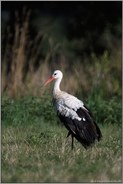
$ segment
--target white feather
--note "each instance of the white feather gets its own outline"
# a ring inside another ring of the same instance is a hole
[[[79,109],[81,106],[83,109],[84,103],[82,101],[75,97],[67,93],[62,91],[62,93],[61,91],[59,95],[60,99],[59,103],[63,104],[63,105],[68,107],[69,108],[75,110],[76,112],[78,108]]]
[[[54,100],[55,104],[54,102],[57,112],[66,117],[68,117],[72,119],[76,119],[80,121],[81,121],[81,119],[76,112],[78,110],[76,109],[83,108],[84,108],[84,103],[82,101],[75,97],[65,92],[61,91],[58,93],[56,93],[58,94],[54,96]]]
[[[85,121],[85,118],[83,118],[83,121]]]
[[[57,104],[57,109],[58,113],[59,113],[64,116],[67,117],[71,118],[72,119],[76,119],[80,121],[81,121],[81,119],[74,110],[70,109],[69,108],[64,106],[65,105],[59,104]]]

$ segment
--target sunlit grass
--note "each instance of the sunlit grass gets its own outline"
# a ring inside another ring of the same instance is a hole
[[[54,126],[50,125],[46,127],[41,125],[35,128],[35,124],[31,125],[27,125],[26,130],[23,126],[11,127],[4,127],[2,134],[2,182],[79,182],[102,181],[121,181],[121,134],[119,134],[120,130],[119,126],[106,125],[100,126],[103,134],[103,138],[100,142],[96,144],[90,149],[86,150],[75,140],[75,145],[74,150],[71,150],[71,140],[66,138],[67,132],[64,127],[58,126]],[[45,122],[41,122],[42,125]]]
[[[84,149],[81,144],[75,141],[75,145],[74,150],[71,150],[71,138],[66,138],[67,132],[64,126],[61,125],[56,117],[55,111],[53,109],[47,95],[47,101],[45,97],[42,99],[34,97],[31,97],[13,100],[7,97],[2,97],[2,182],[93,182],[91,181],[98,182],[121,181],[121,119],[117,124],[115,120],[113,123],[113,118],[110,118],[108,122],[98,122],[100,128],[102,132],[103,137],[101,141],[96,143],[94,146],[87,150]],[[97,115],[99,120],[101,116]],[[116,109],[118,104],[116,102]]]

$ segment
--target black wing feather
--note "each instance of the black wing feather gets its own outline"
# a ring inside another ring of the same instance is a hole
[[[79,108],[76,112],[81,119],[82,117],[82,120],[80,121],[76,119],[72,119],[68,117],[66,117],[58,113],[58,115],[60,119],[64,124],[65,126],[69,131],[69,135],[71,134],[86,148],[95,142],[96,138],[99,141],[101,139],[102,135],[100,130],[96,123],[94,121],[91,115],[92,115],[89,110],[90,109]]]
[[[90,133],[91,135],[92,133],[93,137],[96,132],[98,142],[101,138],[102,136],[102,134],[98,126],[94,120],[93,121],[93,116],[89,109],[86,107],[87,111],[85,109],[81,108],[78,109],[76,113],[80,116],[78,117],[82,117],[80,118],[84,117],[86,121],[84,124],[86,127],[87,125],[88,130]]]

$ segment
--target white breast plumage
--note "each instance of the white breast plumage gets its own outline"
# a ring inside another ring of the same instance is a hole
[[[60,92],[57,96],[56,95],[54,99],[56,100],[54,102],[57,112],[66,117],[68,117],[72,119],[76,119],[80,121],[81,121],[81,119],[76,112],[80,107],[85,108],[83,107],[84,103],[75,97],[67,93],[62,91],[63,92]]]
[[[65,105],[59,104],[57,104],[57,112],[66,117],[68,117],[72,119],[76,119],[80,121],[81,121],[81,119],[73,109],[68,109],[70,108],[63,106]]]

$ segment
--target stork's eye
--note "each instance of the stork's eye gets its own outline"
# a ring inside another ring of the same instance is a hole
[[[55,77],[57,73],[54,73]]]

